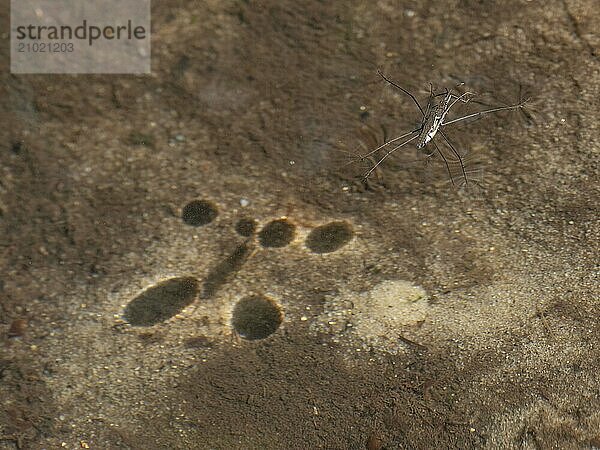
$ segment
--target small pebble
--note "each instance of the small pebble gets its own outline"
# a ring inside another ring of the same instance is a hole
[[[10,327],[8,331],[8,337],[11,338],[16,337],[20,337],[24,335],[27,325],[27,321],[23,319],[17,319],[13,320]]]

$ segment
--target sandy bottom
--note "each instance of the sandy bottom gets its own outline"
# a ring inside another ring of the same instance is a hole
[[[594,1],[510,2],[492,7],[472,1],[454,2],[443,8],[407,2],[309,2],[161,2],[153,7],[153,73],[149,75],[10,76],[5,60],[0,95],[0,201],[0,449],[201,449],[600,448],[600,370],[598,178],[600,65],[593,25],[600,20]],[[386,159],[366,183],[360,179],[371,160],[347,164],[356,152],[365,152],[420,123],[419,110],[402,92],[385,84],[376,73],[378,67],[426,104],[430,80],[440,91],[464,81],[480,102],[460,106],[451,117],[515,101],[520,90],[532,97],[525,110],[497,113],[475,122],[449,125],[445,130],[481,183],[461,190],[453,187],[442,157],[425,158],[409,146]]]

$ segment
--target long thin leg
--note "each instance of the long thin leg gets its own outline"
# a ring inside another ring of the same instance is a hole
[[[450,92],[447,87],[445,89],[444,87],[444,92],[442,92],[434,95],[437,96],[446,95]],[[465,85],[465,83],[463,82],[461,82],[456,85],[455,85],[453,89],[456,89],[461,86]],[[433,92],[433,86],[431,82],[430,84],[431,88],[431,92]],[[452,96],[457,97],[456,95],[452,94]]]
[[[435,141],[431,141],[435,147],[437,151],[438,154],[440,155],[444,162],[447,168],[448,173],[452,184],[454,186],[455,184],[450,167],[448,162],[442,151],[440,150]]]
[[[444,132],[440,129],[439,131],[442,136],[446,142],[450,147],[452,151],[456,156],[457,157],[460,164],[463,175],[465,181],[465,185],[469,184],[468,183],[467,176],[464,164],[460,155],[448,138]]]
[[[371,156],[379,150],[390,144],[408,136],[416,132],[420,132],[422,128],[421,127],[394,138],[389,141],[385,141],[383,144],[376,148],[363,155],[362,155],[344,150],[341,150],[342,152],[352,156],[353,158],[352,160],[348,161],[341,166],[342,168],[355,163],[358,161],[362,161],[367,159],[371,160]],[[384,132],[385,135],[385,129]]]
[[[434,98],[438,96],[440,94],[434,94],[433,85],[434,84],[430,83],[430,92],[425,112],[423,115],[423,122],[425,122],[427,117],[429,116],[429,112],[433,104],[433,102]]]
[[[415,97],[415,96],[405,89],[395,83],[389,79],[382,73],[380,69],[378,69],[378,74],[387,82],[393,86],[397,88],[403,92],[411,98],[419,109],[424,118],[425,114],[421,106]]]
[[[416,132],[420,132],[422,128],[423,127],[420,127],[416,129],[406,133],[402,135],[392,139],[390,141],[386,142],[368,153],[364,155],[361,155],[362,158],[366,158],[373,154],[384,147],[392,143],[412,134]]]
[[[447,88],[442,92],[435,94],[433,92],[433,85],[430,81],[430,98],[432,98],[440,96],[444,96],[448,94],[449,92]]]
[[[472,99],[466,98],[468,99],[464,99],[462,98],[470,94],[472,95],[473,93],[467,91],[459,96],[458,96],[451,94],[451,98],[454,97],[454,99],[447,109],[449,110],[451,108],[459,101],[461,101],[463,103],[467,103]]]
[[[418,137],[418,135],[416,135],[405,141],[392,149],[385,154],[364,176],[363,179],[367,179],[376,168],[390,155],[395,151],[410,142]]]
[[[452,176],[452,172],[450,169],[450,164],[448,164],[448,161],[444,155],[444,152],[442,152],[435,141],[431,141],[435,147],[435,148],[444,161],[444,164],[446,164],[446,169],[448,172],[448,176],[450,177],[450,181],[452,184],[452,186],[456,186],[456,183],[454,183],[454,177]]]
[[[512,110],[522,108],[526,102],[521,102],[518,104],[509,106],[494,108],[474,113],[461,117],[452,120],[441,124],[442,127],[465,120],[470,118],[477,117],[490,113],[507,110]]]

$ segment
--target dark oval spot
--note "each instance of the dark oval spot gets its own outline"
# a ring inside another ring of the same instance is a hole
[[[250,237],[254,232],[256,228],[256,220],[249,218],[241,218],[237,223],[235,227],[236,232],[240,235],[246,237]]]
[[[348,223],[339,221],[341,222],[332,222],[315,228],[308,236],[306,242],[306,246],[312,251],[316,253],[328,253],[337,250],[349,242],[353,235],[352,227]]]
[[[261,295],[253,295],[240,300],[233,309],[232,325],[237,333],[244,338],[249,340],[264,339],[276,331],[283,320],[282,313],[278,305],[273,301]]]
[[[196,200],[187,204],[183,209],[182,214],[182,218],[185,223],[192,226],[198,226],[205,225],[213,221],[216,217],[218,213],[215,205],[207,201],[201,200]]]
[[[284,219],[280,219],[272,221],[262,228],[262,229],[259,233],[258,237],[260,245],[264,247],[283,247],[289,244],[293,240],[295,232],[295,226]]]
[[[17,141],[12,143],[11,150],[13,153],[17,155],[20,154],[23,147],[23,142],[21,141]]]
[[[131,301],[124,310],[124,319],[134,326],[150,326],[164,321],[174,316],[195,300],[198,291],[199,285],[198,281],[192,277],[182,277],[178,278],[173,278],[159,283],[147,289]]]

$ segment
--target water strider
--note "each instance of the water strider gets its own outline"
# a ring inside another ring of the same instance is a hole
[[[447,121],[445,120],[448,113],[457,102],[468,103],[475,94],[471,92],[467,92],[457,95],[446,89],[441,93],[434,93],[433,87],[430,83],[430,92],[425,111],[414,95],[385,76],[379,69],[378,74],[387,82],[409,96],[418,108],[422,116],[421,124],[413,130],[396,137],[361,156],[361,159],[369,158],[378,151],[397,141],[408,138],[385,153],[364,175],[364,179],[368,178],[372,173],[387,157],[400,148],[416,139],[416,148],[421,150],[431,143],[435,149],[429,153],[425,152],[427,158],[437,153],[443,160],[446,166],[452,183],[456,184],[450,168],[450,162],[459,162],[462,176],[465,185],[468,184],[467,172],[462,158],[443,130],[445,126],[469,119],[478,117],[495,112],[523,108],[527,100],[523,100],[516,104],[512,105],[493,108],[473,113]],[[434,139],[439,133],[450,149],[456,160],[449,162],[447,156],[439,148]],[[443,98],[439,101],[435,101],[439,97]]]

